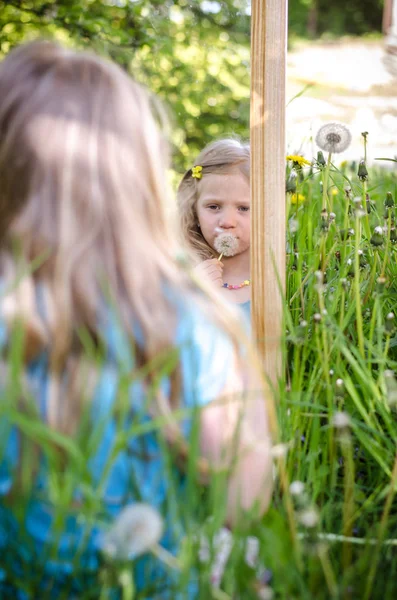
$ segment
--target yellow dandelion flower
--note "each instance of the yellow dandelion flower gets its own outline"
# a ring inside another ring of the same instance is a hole
[[[331,190],[331,194],[332,196],[336,196],[337,195],[339,191],[338,188],[334,187]]]
[[[297,193],[295,193],[291,195],[291,204],[298,205],[303,203],[306,199],[306,198],[303,194]]]
[[[288,155],[286,158],[286,159],[291,161],[296,164],[300,166],[298,167],[310,166],[311,164],[311,162],[299,155]]]

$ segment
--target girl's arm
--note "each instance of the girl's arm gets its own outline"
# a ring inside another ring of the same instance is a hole
[[[249,510],[257,504],[261,514],[268,508],[272,490],[272,470],[271,447],[264,387],[257,371],[251,367],[247,358],[238,357],[235,345],[230,336],[208,318],[201,308],[192,304],[182,320],[177,341],[180,347],[184,396],[183,404],[187,407],[200,407],[200,434],[201,454],[209,463],[213,471],[232,468],[228,483],[227,514],[229,523],[236,522],[240,509]],[[188,427],[184,434],[189,435]]]
[[[237,364],[231,364],[227,383],[220,398],[212,402],[203,408],[201,416],[201,453],[215,470],[224,468],[231,469],[228,485],[227,510],[227,519],[229,524],[235,523],[242,511],[255,509],[258,516],[262,515],[266,510],[270,501],[272,490],[272,472],[271,441],[269,433],[265,396],[254,382],[260,380],[251,373],[248,381],[245,381]]]

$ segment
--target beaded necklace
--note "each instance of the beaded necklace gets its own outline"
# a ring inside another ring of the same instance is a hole
[[[241,283],[236,285],[233,285],[226,283],[223,284],[223,288],[226,288],[230,290],[235,290],[240,289],[251,284],[251,280],[245,280]]]

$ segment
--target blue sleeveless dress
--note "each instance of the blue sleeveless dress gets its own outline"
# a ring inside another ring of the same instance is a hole
[[[164,438],[150,426],[152,422],[147,406],[148,390],[141,382],[125,383],[134,366],[134,360],[126,335],[115,318],[109,317],[105,328],[106,354],[89,408],[89,422],[86,447],[81,449],[86,460],[79,479],[71,481],[76,506],[88,498],[97,508],[89,513],[95,516],[93,522],[86,519],[75,508],[60,525],[56,517],[56,506],[53,501],[54,474],[45,458],[40,458],[29,498],[19,499],[15,480],[21,477],[19,458],[23,452],[21,414],[9,405],[2,382],[0,390],[0,599],[23,600],[34,598],[96,598],[97,572],[100,567],[103,533],[124,506],[136,502],[145,502],[159,510],[165,520],[166,528],[161,544],[172,552],[176,551],[184,532],[183,521],[178,515],[175,499],[175,485],[183,498],[185,478],[170,462],[164,449]],[[229,338],[215,326],[197,306],[178,303],[178,321],[175,337],[175,345],[179,353],[181,382],[180,407],[187,410],[181,424],[184,435],[188,438],[192,427],[194,408],[205,405],[217,398],[224,386],[233,361],[233,349]],[[134,579],[139,599],[180,598],[169,590],[170,580],[158,560],[145,556],[135,562]],[[43,352],[24,369],[28,387],[41,418],[45,420],[50,383],[47,352]],[[9,338],[4,324],[0,322],[0,349],[4,349]],[[170,381],[165,374],[159,384],[165,397],[170,393]],[[190,583],[183,598],[195,598],[195,585]],[[135,423],[146,427],[146,433],[133,436]],[[173,480],[172,495],[170,483],[171,476]],[[42,440],[46,436],[38,430]]]

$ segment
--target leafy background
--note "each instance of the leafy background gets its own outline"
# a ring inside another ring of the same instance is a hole
[[[249,119],[250,3],[245,0],[201,1],[137,0],[60,0],[56,1],[24,0],[0,1],[0,55],[4,55],[14,46],[23,41],[44,36],[51,36],[67,44],[79,47],[88,47],[112,58],[161,97],[169,108],[173,123],[174,168],[181,173],[201,148],[215,137],[232,134],[248,137]],[[381,31],[383,0],[335,0],[331,3],[325,0],[289,0],[289,36],[291,45],[298,36],[311,38],[323,35],[361,34]]]

